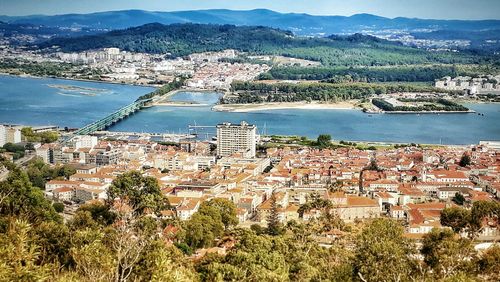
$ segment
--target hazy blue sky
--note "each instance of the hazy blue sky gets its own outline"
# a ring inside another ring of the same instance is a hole
[[[358,13],[369,13],[387,17],[396,17],[400,16],[409,17],[444,19],[500,19],[500,0],[0,0],[0,14],[7,15],[55,14],[72,13],[85,13],[102,11],[132,9],[139,9],[155,11],[167,11],[222,8],[243,10],[259,8],[265,8],[283,12],[292,12],[322,15],[350,15]]]

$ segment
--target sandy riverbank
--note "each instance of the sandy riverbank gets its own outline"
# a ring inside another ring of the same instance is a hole
[[[309,103],[305,102],[285,102],[271,103],[249,104],[225,104],[215,105],[212,109],[213,111],[236,112],[242,112],[261,111],[266,110],[289,109],[356,109],[355,101],[343,101],[345,102],[329,103],[319,103],[313,102]]]
[[[184,102],[163,102],[159,103],[154,103],[153,106],[165,106],[182,107],[197,107],[208,106],[208,104],[203,104]]]

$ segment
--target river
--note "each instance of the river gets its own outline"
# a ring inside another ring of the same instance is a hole
[[[322,133],[331,134],[334,139],[342,140],[458,144],[474,144],[482,140],[500,140],[500,104],[466,104],[466,106],[485,115],[469,114],[424,114],[420,115],[406,114],[365,114],[358,110],[313,110],[291,109],[258,111],[246,113],[212,112],[210,106],[179,107],[161,106],[144,109],[110,128],[111,131],[123,131],[168,133],[188,132],[187,126],[191,124],[212,126],[218,123],[226,121],[237,123],[243,120],[257,125],[259,133],[307,136],[313,138]],[[0,76],[0,123],[8,123],[42,125],[53,124],[64,126],[78,127],[100,118],[146,93],[151,92],[152,88],[134,86],[53,79],[25,78]],[[172,96],[171,100],[178,101],[197,102],[201,104],[215,104],[220,94],[211,93],[180,92]],[[201,135],[213,133],[213,128],[196,131]],[[70,86],[69,89],[60,85]]]
[[[0,123],[8,123],[28,125],[55,125],[73,127],[80,127],[105,116],[117,109],[132,102],[138,97],[154,90],[154,88],[105,83],[67,80],[61,79],[20,77],[0,75]]]

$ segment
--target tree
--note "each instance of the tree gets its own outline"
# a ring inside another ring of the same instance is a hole
[[[163,240],[158,239],[152,241],[145,249],[142,253],[138,265],[134,269],[130,281],[173,281],[196,281],[196,274],[191,264],[179,250],[172,246],[167,245]]]
[[[476,236],[474,235],[482,229],[483,219],[488,218],[494,221],[498,224],[500,219],[500,203],[496,201],[474,201],[471,211],[470,222],[470,236]]]
[[[92,229],[97,229],[98,225],[98,223],[92,218],[92,214],[88,211],[81,210],[77,210],[72,219],[68,221],[67,225],[74,233],[76,229],[77,230]]]
[[[118,176],[112,183],[107,192],[108,199],[107,200],[108,206],[112,206],[117,199],[130,205],[136,213],[141,214],[147,209],[150,211],[158,213],[160,211],[168,207],[168,202],[161,192],[157,179],[150,177],[144,177],[139,171],[131,171]]]
[[[459,162],[459,164],[461,167],[465,167],[470,165],[471,163],[471,159],[469,155],[470,154],[464,153],[461,158]]]
[[[43,222],[33,227],[31,234],[33,239],[39,247],[38,249],[40,254],[39,262],[41,265],[51,263],[58,265],[66,266],[70,265],[72,260],[69,253],[71,245],[70,230],[66,225],[50,221]]]
[[[0,215],[20,217],[30,221],[30,223],[37,223],[43,221],[62,221],[61,217],[54,209],[50,201],[46,199],[42,191],[38,187],[33,187],[26,173],[17,168],[14,167],[10,172],[6,180],[1,182],[0,183]]]
[[[462,272],[466,274],[472,272],[473,268],[471,261],[471,259],[475,257],[476,253],[473,247],[471,240],[462,238],[451,230],[447,229],[436,229],[436,228],[424,236],[422,244],[421,253],[424,257],[424,262],[432,269],[436,279],[449,278]]]
[[[71,255],[75,262],[75,268],[78,274],[88,281],[112,281],[116,279],[115,274],[115,270],[117,267],[117,262],[109,248],[103,243],[104,236],[103,232],[86,229],[87,230],[78,231],[74,234],[77,242],[71,249]]]
[[[63,203],[55,202],[57,203],[53,203],[53,207],[56,212],[61,213],[64,211],[64,205]]]
[[[85,211],[90,213],[92,219],[97,223],[103,226],[107,226],[111,224],[116,221],[117,214],[110,210],[110,207],[100,202],[94,202],[92,203],[81,205],[76,212]]]
[[[457,207],[449,207],[451,208],[446,208],[441,211],[440,219],[441,225],[451,227],[454,232],[459,233],[466,230],[470,225],[470,211],[463,208]]]
[[[52,179],[59,178],[69,179],[70,176],[76,173],[76,169],[67,165],[60,165],[52,168],[47,164],[40,158],[37,158],[32,161],[30,161],[27,167],[26,172],[28,175],[30,180],[34,186],[44,189],[47,181]]]
[[[24,221],[20,220],[10,221],[7,233],[0,234],[0,281],[48,281],[52,270],[49,264],[41,265],[37,263],[40,257],[39,247],[30,240],[31,225]]]
[[[51,143],[57,141],[59,137],[59,133],[56,131],[49,131],[37,133],[33,132],[33,131],[31,127],[26,127],[21,129],[22,136],[27,140],[25,141],[32,142]]]
[[[8,152],[9,152],[13,153],[13,157],[14,159],[18,159],[23,157],[25,153],[25,149],[24,146],[20,145],[17,145],[9,142],[3,145],[3,149],[4,149]]]
[[[238,222],[236,207],[233,202],[226,199],[221,198],[217,198],[209,201],[203,202],[200,207],[198,212],[202,214],[210,215],[210,212],[214,211],[218,212],[226,230],[229,226],[235,226]],[[213,207],[215,209],[209,209]]]
[[[224,257],[209,257],[199,265],[196,266],[204,281],[288,281],[290,266],[286,260],[287,242],[280,236],[271,237],[269,236],[258,236],[253,232],[246,230],[241,230],[238,236],[239,240],[238,247],[232,250]]]
[[[186,232],[185,238],[186,242],[192,249],[196,249],[204,247],[210,247],[214,245],[215,239],[220,238],[223,234],[224,230],[224,226],[222,220],[219,213],[215,211],[211,211],[213,212],[203,214],[198,212],[195,213],[186,224],[185,232]]]
[[[355,247],[354,268],[356,275],[360,277],[363,281],[399,281],[410,280],[413,271],[416,263],[412,256],[415,254],[415,248],[412,242],[403,237],[403,228],[397,221],[386,219],[375,219],[365,227],[355,240]]]
[[[273,193],[270,198],[271,208],[267,217],[267,233],[274,236],[282,234],[284,230],[279,218],[278,207],[275,194]]]
[[[453,196],[452,201],[456,203],[458,205],[463,205],[465,202],[465,198],[462,194],[458,193],[456,193],[454,197]]]
[[[313,209],[321,210],[325,211],[329,211],[333,206],[332,202],[329,200],[323,199],[317,195],[313,195],[313,199],[310,201],[300,206],[298,210],[299,216],[302,217],[304,213],[309,211]]]
[[[482,276],[485,280],[490,281],[500,281],[500,247],[498,244],[492,246],[483,252],[480,256],[477,261],[477,265],[479,270],[480,276]]]
[[[378,166],[376,158],[371,158],[370,163],[365,169],[366,170],[376,171],[380,171],[381,170]]]
[[[331,135],[326,134],[322,134],[318,136],[316,143],[317,146],[321,148],[327,148],[331,146]]]

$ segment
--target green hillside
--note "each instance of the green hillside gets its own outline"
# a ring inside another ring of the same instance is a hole
[[[165,25],[154,23],[137,27],[95,35],[72,38],[55,38],[38,46],[44,48],[55,46],[59,46],[62,51],[70,52],[111,47],[116,47],[128,51],[161,54],[169,54],[173,57],[184,56],[192,53],[210,51],[217,51],[227,49],[234,49],[255,54],[283,55],[319,61],[328,66],[373,66],[442,63],[446,64],[457,63],[468,64],[483,61],[483,57],[473,55],[444,52],[430,52],[420,49],[406,47],[399,44],[364,35],[357,34],[350,36],[333,36],[325,38],[300,37],[294,36],[291,32],[267,27],[201,24],[179,24]]]

